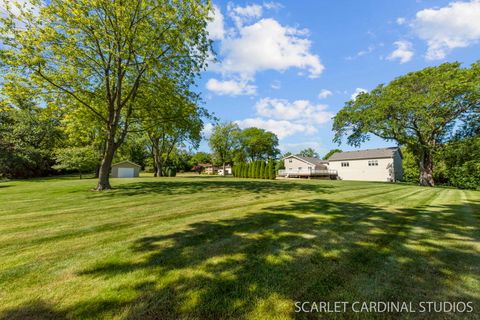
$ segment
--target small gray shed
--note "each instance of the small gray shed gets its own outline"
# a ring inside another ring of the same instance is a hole
[[[141,168],[141,166],[130,161],[126,160],[112,165],[111,172],[111,177],[116,178],[128,178],[139,177],[139,173]]]

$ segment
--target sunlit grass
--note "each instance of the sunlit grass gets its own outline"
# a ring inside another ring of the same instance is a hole
[[[99,318],[213,319],[226,318],[266,319],[317,318],[318,314],[294,314],[294,301],[474,301],[480,311],[480,192],[449,189],[432,189],[406,185],[360,182],[330,181],[271,181],[210,177],[187,176],[174,178],[113,179],[114,190],[99,193],[90,191],[96,181],[89,179],[79,180],[73,177],[0,182],[0,319]],[[398,314],[364,315],[368,318],[398,318]],[[478,314],[458,314],[449,316],[474,319]],[[336,313],[335,317],[348,319],[358,315]]]

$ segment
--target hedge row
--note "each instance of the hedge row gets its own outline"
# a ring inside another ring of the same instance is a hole
[[[234,177],[246,178],[265,179],[275,179],[276,175],[275,170],[275,161],[273,160],[268,161],[268,163],[262,160],[252,161],[254,162],[244,163],[238,163],[233,166],[233,173]]]

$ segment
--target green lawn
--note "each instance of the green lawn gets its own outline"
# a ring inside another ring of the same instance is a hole
[[[116,190],[101,193],[89,191],[96,181],[71,178],[41,179],[0,183],[0,319],[104,318],[125,319],[215,319],[236,318],[247,319],[338,318],[385,318],[385,314],[294,314],[294,301],[473,301],[475,313],[454,315],[438,314],[422,315],[422,319],[480,318],[480,192],[438,188],[434,189],[395,184],[335,181],[273,181],[193,176],[172,178],[111,179]],[[420,313],[401,316],[416,318]],[[398,318],[400,314],[391,314],[390,318]]]

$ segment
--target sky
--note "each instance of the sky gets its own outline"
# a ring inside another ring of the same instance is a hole
[[[234,121],[242,128],[254,126],[274,132],[279,138],[281,151],[296,153],[305,148],[312,146],[321,156],[331,149],[355,150],[344,142],[340,145],[333,143],[332,118],[358,92],[371,90],[380,84],[386,83],[406,73],[446,62],[458,61],[467,66],[480,58],[480,0],[462,1],[404,0],[400,1],[362,0],[336,1],[314,0],[266,2],[256,1],[226,1],[214,0],[213,20],[207,25],[216,55],[216,62],[211,62],[198,83],[198,88],[205,101],[205,107],[224,122]],[[360,149],[396,146],[395,142],[373,138],[362,145]],[[203,132],[207,138],[213,126],[208,122]],[[208,151],[208,145],[204,140],[199,150]]]

